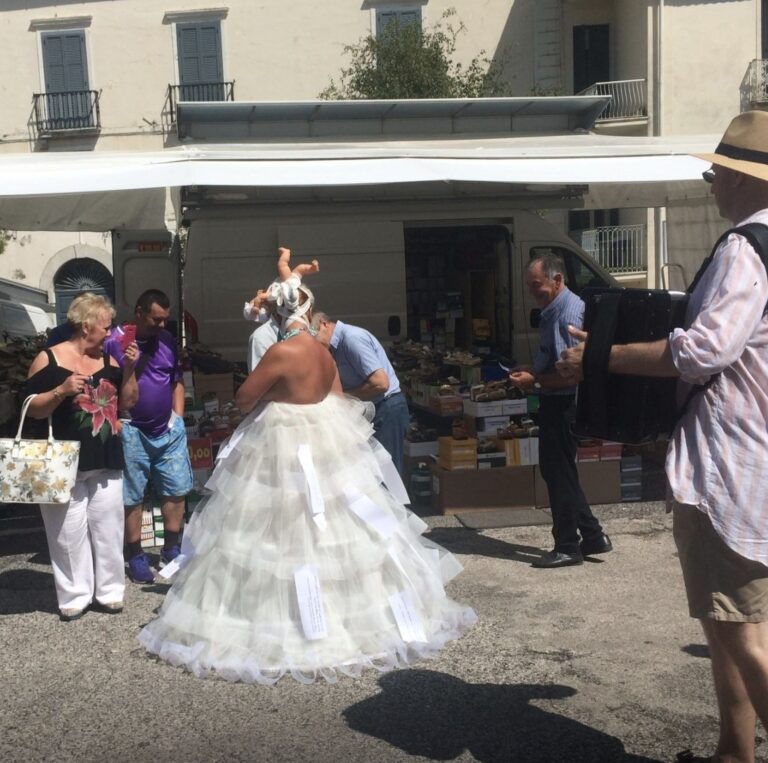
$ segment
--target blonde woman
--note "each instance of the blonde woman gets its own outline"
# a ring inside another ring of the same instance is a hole
[[[109,613],[119,613],[123,607],[124,592],[122,471],[124,463],[117,412],[134,406],[139,397],[134,370],[140,352],[134,342],[126,349],[126,363],[122,369],[103,350],[104,340],[109,336],[115,312],[107,298],[86,292],[71,302],[67,317],[73,329],[71,338],[42,351],[31,364],[24,394],[37,394],[28,411],[33,418],[42,419],[52,416],[54,436],[58,439],[79,440],[81,445],[78,475],[69,504],[41,504],[61,619],[67,621],[78,619],[91,605]]]

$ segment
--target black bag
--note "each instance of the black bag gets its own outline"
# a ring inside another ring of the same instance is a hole
[[[712,377],[706,385],[693,387],[682,409],[676,405],[677,378],[636,376],[607,373],[611,345],[653,341],[667,338],[673,329],[683,326],[688,298],[712,260],[721,242],[731,233],[736,232],[746,237],[768,268],[768,225],[749,224],[726,231],[716,243],[709,257],[705,260],[685,293],[662,290],[609,288],[585,288],[582,294],[585,304],[584,326],[589,335],[583,358],[583,381],[579,384],[574,431],[577,435],[634,444],[646,443],[669,437],[693,397],[712,383],[716,377]]]

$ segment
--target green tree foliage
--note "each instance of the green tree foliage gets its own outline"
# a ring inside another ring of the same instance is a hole
[[[342,68],[338,84],[334,81],[318,95],[322,99],[405,99],[428,98],[464,98],[508,95],[507,90],[501,76],[501,66],[487,58],[483,49],[465,66],[453,60],[458,36],[467,30],[462,23],[455,18],[455,9],[449,9],[433,28],[423,29],[417,24],[401,25],[397,22],[390,22],[379,37],[369,35],[354,45],[345,46],[343,53],[351,58],[349,68]]]

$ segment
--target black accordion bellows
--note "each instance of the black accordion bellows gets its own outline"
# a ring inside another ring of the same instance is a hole
[[[583,379],[578,388],[576,419],[573,430],[578,436],[592,437],[632,444],[651,442],[670,435],[678,418],[675,378],[632,376],[607,373],[611,345],[653,341],[667,338],[674,328],[683,326],[688,294],[651,289],[586,288],[581,295],[585,303],[584,329],[589,333],[583,360]]]

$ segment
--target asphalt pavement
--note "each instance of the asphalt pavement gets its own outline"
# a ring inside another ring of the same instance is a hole
[[[466,529],[451,517],[430,516],[428,536],[456,553],[466,568],[449,586],[449,595],[476,608],[478,624],[437,658],[410,669],[304,686],[286,677],[274,687],[228,683],[218,678],[201,680],[146,655],[135,637],[161,604],[167,587],[128,585],[125,611],[117,616],[90,612],[74,623],[59,622],[44,535],[31,526],[27,533],[0,535],[0,761],[159,761],[362,762],[417,761],[552,762],[585,763],[674,761],[675,752],[690,747],[700,755],[713,752],[718,722],[707,650],[697,622],[689,619],[668,516],[659,501],[595,507],[616,549],[581,566],[554,570],[533,569],[529,562],[551,546],[548,527],[518,527],[477,532]],[[758,733],[761,761],[768,753],[765,730]]]

